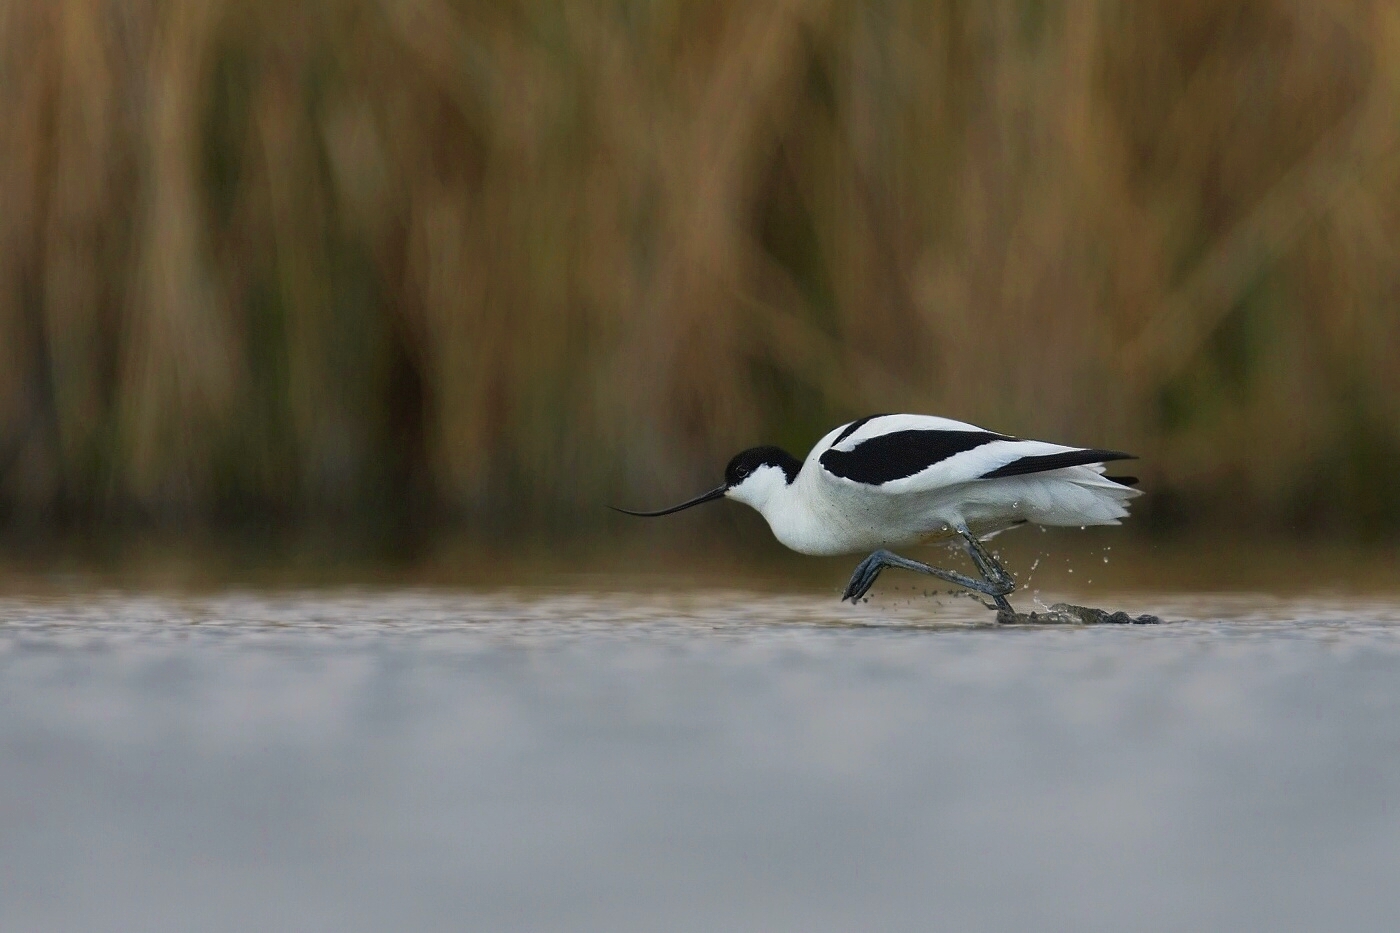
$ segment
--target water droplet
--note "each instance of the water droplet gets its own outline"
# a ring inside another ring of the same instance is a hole
[[[1103,556],[1103,563],[1107,564],[1109,560],[1107,556]]]
[[[1038,556],[1033,562],[1030,569],[1033,571],[1037,569],[1040,562],[1040,558]]]
[[[1069,568],[1068,571],[1071,575],[1074,571],[1073,570],[1073,568]]]

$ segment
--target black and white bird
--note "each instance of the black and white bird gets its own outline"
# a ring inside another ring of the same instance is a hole
[[[742,502],[762,514],[778,541],[801,554],[829,556],[871,551],[857,567],[841,598],[854,600],[866,595],[885,566],[925,573],[991,598],[999,611],[1012,612],[1007,598],[1016,582],[982,544],[983,539],[1014,526],[1029,523],[1052,526],[1116,525],[1127,513],[1128,502],[1140,493],[1132,477],[1107,477],[1104,463],[1133,457],[1114,450],[1074,447],[992,433],[970,424],[928,415],[886,414],[866,417],[835,428],[818,442],[803,462],[776,446],[755,447],[739,453],[727,465],[724,484],[676,506],[651,512],[617,509],[627,514],[648,517],[667,515],[723,497]],[[960,536],[981,579],[911,560],[887,550],[949,539]]]

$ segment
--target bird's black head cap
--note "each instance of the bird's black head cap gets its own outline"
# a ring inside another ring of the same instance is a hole
[[[726,486],[731,488],[736,486],[756,470],[763,466],[774,466],[782,469],[789,484],[793,482],[801,468],[801,462],[783,449],[773,446],[761,446],[745,450],[733,457],[727,466],[725,472]]]

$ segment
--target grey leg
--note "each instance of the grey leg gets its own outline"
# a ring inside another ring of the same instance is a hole
[[[1000,609],[1011,610],[1004,597],[1014,588],[1014,583],[1007,585],[1003,582],[986,579],[979,580],[959,573],[930,566],[892,553],[882,549],[873,553],[857,566],[842,597],[853,601],[862,597],[870,590],[879,574],[886,567],[894,567],[927,574],[992,598]],[[991,561],[998,571],[1000,566]]]
[[[1014,579],[986,549],[982,542],[964,526],[958,526],[956,530],[966,543],[969,556],[987,582],[1000,592],[991,594],[998,609],[1008,612],[1014,612],[1005,597],[1014,591],[1016,585]]]

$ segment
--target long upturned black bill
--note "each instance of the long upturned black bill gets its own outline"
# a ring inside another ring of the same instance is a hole
[[[692,499],[672,507],[656,511],[636,511],[615,507],[611,507],[616,511],[635,516],[644,517],[657,517],[670,514],[723,497],[727,489],[724,484],[718,487]]]

